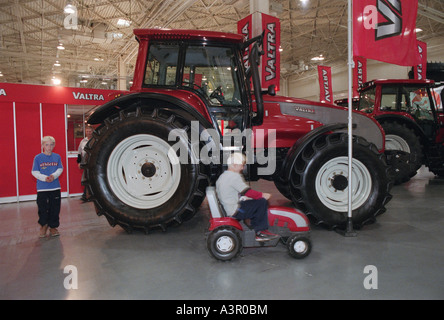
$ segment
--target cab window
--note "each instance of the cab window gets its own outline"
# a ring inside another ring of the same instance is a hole
[[[360,110],[363,112],[368,113],[372,113],[374,109],[375,101],[376,93],[375,95],[376,88],[372,88],[367,90],[360,93],[360,96],[358,110]]]
[[[150,45],[147,62],[144,81],[144,85],[151,86],[174,86],[176,83],[176,75],[179,53],[179,45],[165,44],[154,43]]]
[[[203,46],[189,46],[187,49],[185,63],[183,81],[182,85],[198,90],[201,93],[214,105],[241,105],[239,90],[236,79],[236,67],[233,62],[233,56],[231,48]]]
[[[222,135],[227,135],[233,132],[234,128],[242,131],[245,127],[245,116],[247,111],[242,106],[238,75],[238,70],[233,49],[229,47],[197,46],[189,45],[186,50],[185,64],[182,85],[196,91],[205,98],[208,104],[210,112],[217,124]]]
[[[419,120],[434,120],[434,116],[431,107],[430,101],[429,90],[423,87],[412,86],[410,87],[401,87],[401,93],[402,97],[401,106],[402,111],[408,112],[414,117]]]

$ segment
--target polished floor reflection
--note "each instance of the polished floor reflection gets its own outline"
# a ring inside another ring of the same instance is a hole
[[[208,206],[206,201],[192,220],[179,227],[162,232],[128,234],[119,227],[111,228],[105,218],[96,216],[92,203],[82,203],[78,198],[62,199],[60,238],[38,239],[37,210],[35,202],[0,205],[0,299],[212,299],[268,299],[444,299],[444,179],[437,179],[422,167],[419,173],[409,182],[392,189],[393,199],[388,205],[386,213],[378,218],[378,222],[358,231],[357,237],[349,238],[314,226],[312,231],[313,251],[305,260],[296,260],[290,257],[283,245],[272,248],[244,249],[240,257],[230,262],[215,261],[206,250],[205,233],[208,223]],[[288,201],[278,194],[272,182],[262,181],[251,184],[257,189],[273,191],[272,204],[289,205]]]

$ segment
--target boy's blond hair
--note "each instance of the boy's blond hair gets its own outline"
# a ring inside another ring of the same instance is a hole
[[[55,138],[51,136],[44,136],[41,141],[42,146],[45,142],[50,142],[55,144]]]

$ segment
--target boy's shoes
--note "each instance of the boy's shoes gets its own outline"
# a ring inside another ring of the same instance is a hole
[[[261,242],[273,240],[280,237],[279,235],[275,234],[272,233],[267,230],[263,230],[256,233],[256,235],[255,240]]]
[[[57,229],[58,228],[50,228],[50,234],[53,238],[54,237],[60,236],[60,234]]]
[[[47,229],[48,229],[48,225],[43,225],[45,226],[41,226],[39,234],[39,237],[42,238],[46,237]]]

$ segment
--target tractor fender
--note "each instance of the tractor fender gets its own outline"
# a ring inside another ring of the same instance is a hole
[[[199,121],[200,125],[206,128],[211,128],[213,125],[212,120],[202,102],[198,105],[194,106],[177,97],[165,93],[139,92],[131,93],[117,98],[102,105],[95,110],[88,119],[88,123],[92,125],[99,124],[111,116],[119,114],[123,110],[130,108],[136,109],[139,107],[143,107],[148,105],[155,108],[168,108],[177,109],[177,112],[187,119],[194,119]],[[188,99],[189,101],[193,101],[193,99]]]
[[[278,100],[281,112],[283,115],[313,120],[326,125],[342,123],[348,118],[348,109],[343,107],[336,106],[325,103],[321,104],[306,100],[293,98],[282,101],[282,98],[276,97],[274,101]],[[385,134],[380,124],[375,119],[360,111],[354,110],[352,115],[353,121],[353,135],[364,137],[369,142],[374,143],[380,152],[383,152],[385,148]],[[345,128],[344,132],[346,132],[348,128]]]
[[[429,142],[426,135],[421,127],[413,120],[405,116],[396,114],[385,114],[383,115],[375,116],[375,120],[376,120],[381,124],[384,122],[393,122],[395,121],[401,124],[405,124],[408,127],[412,129],[419,138],[422,144],[428,146]]]
[[[293,163],[304,150],[306,146],[313,142],[318,136],[334,131],[341,131],[348,128],[348,124],[344,123],[338,123],[334,124],[331,124],[318,127],[312,130],[307,134],[303,137],[295,142],[295,144],[291,147],[286,156],[280,172],[281,173],[289,172],[290,169]],[[284,174],[279,174],[280,177],[283,178],[287,175]]]

